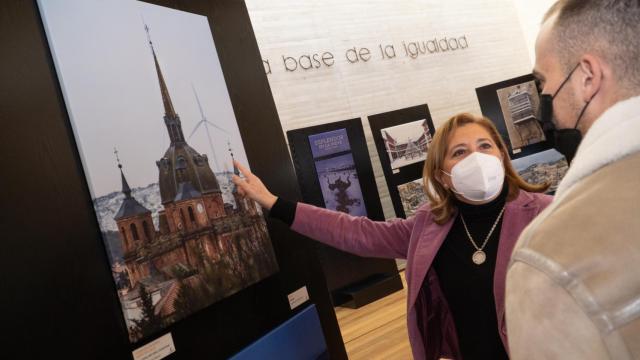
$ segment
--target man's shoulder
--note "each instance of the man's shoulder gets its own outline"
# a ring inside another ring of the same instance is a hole
[[[640,232],[640,192],[638,188],[640,165],[640,156],[626,158],[604,167],[584,178],[559,198],[524,232],[512,257],[511,265],[520,264],[543,273],[551,280],[547,286],[556,286],[571,294],[576,303],[600,330],[622,329],[634,319],[640,319],[640,309],[625,309],[626,304],[639,303],[640,278],[636,274],[640,260],[640,242],[637,237]],[[508,276],[508,287],[529,280],[513,273]],[[531,291],[546,291],[545,288],[536,288]],[[600,320],[611,319],[606,323]]]
[[[572,249],[578,244],[589,247],[592,242],[599,243],[606,238],[612,239],[621,233],[622,228],[628,229],[640,227],[640,222],[636,221],[640,215],[640,155],[623,159],[600,169],[573,186],[566,194],[556,200],[553,204],[527,232],[526,247],[534,247],[541,251],[553,253],[565,248]],[[597,248],[597,244],[592,245]]]

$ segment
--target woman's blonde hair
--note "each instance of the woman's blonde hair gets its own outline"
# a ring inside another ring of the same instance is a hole
[[[520,189],[531,192],[545,192],[551,185],[547,183],[535,185],[530,184],[523,180],[513,168],[506,146],[494,125],[489,119],[468,113],[461,113],[452,117],[438,128],[429,147],[423,173],[423,178],[425,189],[436,224],[442,224],[449,220],[454,211],[453,193],[438,180],[438,174],[443,168],[451,136],[458,128],[470,124],[477,124],[486,129],[502,154],[506,178],[506,183],[509,187],[508,201],[515,199],[519,193]]]

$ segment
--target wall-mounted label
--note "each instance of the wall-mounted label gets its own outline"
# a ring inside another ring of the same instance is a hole
[[[301,288],[288,295],[288,299],[289,301],[290,307],[292,310],[309,300],[309,297],[308,292],[306,286],[305,286]]]
[[[175,352],[175,346],[172,338],[171,333],[165,335],[133,351],[133,356],[134,360],[158,360],[162,359]]]

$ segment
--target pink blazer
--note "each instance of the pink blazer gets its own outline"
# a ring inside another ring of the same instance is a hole
[[[384,222],[377,222],[364,217],[357,217],[304,204],[298,202],[295,219],[291,228],[295,231],[326,244],[357,255],[371,257],[408,259],[405,273],[408,286],[407,309],[407,326],[414,359],[437,359],[441,356],[458,357],[459,353],[455,329],[452,318],[448,312],[445,300],[440,290],[435,272],[431,269],[434,258],[453,224],[454,216],[444,225],[435,224],[429,205],[424,205],[409,219],[396,219]],[[504,314],[505,276],[511,253],[520,234],[536,215],[540,213],[552,200],[551,196],[520,191],[519,196],[514,200],[507,203],[501,230],[494,276],[494,292],[498,324],[503,343],[508,352]],[[439,318],[437,323],[440,333],[424,333],[425,343],[418,325],[416,303],[424,281],[428,275],[431,301],[423,302],[422,314],[425,318]],[[432,348],[436,346],[436,339],[441,339],[440,350],[425,352],[431,338],[434,342]],[[436,309],[430,309],[428,304],[439,304]]]

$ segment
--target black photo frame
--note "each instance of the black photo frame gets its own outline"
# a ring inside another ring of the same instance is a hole
[[[515,159],[527,156],[553,148],[548,138],[548,133],[544,133],[541,125],[539,125],[545,136],[545,140],[537,143],[528,145],[515,149],[512,148],[510,137],[505,118],[499,99],[498,94],[499,90],[536,81],[532,74],[525,75],[484,86],[475,89],[479,104],[483,115],[491,120],[495,125],[507,146],[511,158]],[[535,118],[537,115],[538,109],[536,107],[529,109]],[[537,94],[539,96],[538,90],[534,87]],[[534,121],[539,122],[536,118]]]
[[[268,220],[267,224],[280,269],[279,273],[173,324],[158,334],[134,344],[130,344],[80,158],[36,2],[21,1],[1,3],[0,43],[7,51],[0,61],[1,91],[0,118],[10,119],[0,137],[0,146],[7,156],[4,166],[13,170],[2,175],[3,195],[0,226],[8,242],[0,256],[3,271],[0,276],[3,294],[10,294],[3,304],[13,310],[4,317],[4,325],[11,330],[2,352],[6,358],[45,358],[58,353],[69,359],[130,359],[134,349],[170,331],[177,351],[166,359],[228,358],[308,306],[304,305],[291,309],[286,295],[306,286],[311,300],[317,307],[331,358],[346,359],[346,353],[320,264],[311,251],[311,244],[279,222]],[[293,200],[300,196],[277,114],[244,1],[227,0],[209,1],[157,0],[150,3],[208,16],[236,117],[251,168],[272,191]]]
[[[347,136],[350,149],[339,154],[351,153],[360,186],[367,217],[377,221],[384,221],[384,216],[367,147],[361,120],[360,118],[347,120],[287,131],[287,137],[304,202],[320,207],[326,207],[315,162],[324,157],[314,157],[309,137],[332,132],[341,132]],[[395,261],[388,259],[363,258],[317,243],[317,247],[329,289],[333,293],[334,304],[355,307],[363,305],[392,292],[402,289]],[[364,288],[375,288],[363,298]]]
[[[385,129],[418,121],[424,120],[429,130],[429,135],[433,137],[435,130],[427,103],[410,107],[368,116],[369,123],[371,128],[374,141],[380,160],[387,185],[396,215],[403,218],[407,217],[403,206],[398,187],[409,182],[422,178],[424,165],[424,160],[413,163],[393,169],[388,153],[382,131]]]

